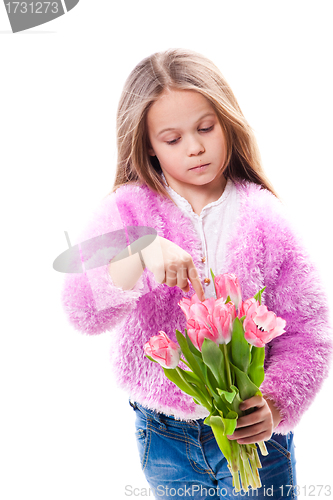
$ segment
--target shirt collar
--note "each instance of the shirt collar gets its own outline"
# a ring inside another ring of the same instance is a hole
[[[167,191],[170,196],[178,207],[189,213],[193,214],[197,217],[200,217],[211,211],[213,208],[225,202],[231,192],[233,183],[231,179],[227,179],[227,182],[224,190],[219,199],[206,205],[202,210],[200,216],[193,211],[192,207],[188,201],[169,186],[163,173],[163,171],[161,175]]]

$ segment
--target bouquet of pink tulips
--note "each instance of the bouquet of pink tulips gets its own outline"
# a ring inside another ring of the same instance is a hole
[[[248,491],[249,485],[254,489],[262,487],[258,470],[261,466],[256,444],[240,444],[236,441],[228,439],[227,435],[232,435],[236,427],[238,418],[244,414],[239,407],[243,401],[257,395],[262,395],[259,388],[264,379],[264,370],[265,344],[283,333],[286,322],[267,309],[261,302],[262,289],[252,298],[242,301],[241,292],[237,276],[230,274],[215,276],[211,270],[215,286],[216,298],[210,298],[201,302],[195,293],[190,299],[184,298],[178,303],[187,318],[187,328],[184,335],[176,329],[177,346],[162,330],[144,345],[146,356],[152,361],[158,362],[163,368],[165,375],[182,390],[209,411],[209,415],[204,422],[211,427],[218,445],[228,462],[228,466],[233,478],[233,485],[236,491]],[[258,445],[262,454],[267,454],[265,443],[261,441]],[[190,368],[185,370],[178,366],[180,361]]]

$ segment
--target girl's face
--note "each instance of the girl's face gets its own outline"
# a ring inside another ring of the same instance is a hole
[[[215,188],[222,182],[222,168],[226,159],[226,143],[223,131],[213,107],[206,98],[196,91],[180,90],[169,90],[161,95],[159,99],[152,105],[147,114],[147,128],[151,147],[147,150],[151,156],[157,156],[163,172],[168,183],[175,191],[182,195],[192,186],[202,186],[206,189]]]

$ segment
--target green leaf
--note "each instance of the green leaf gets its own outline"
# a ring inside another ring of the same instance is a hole
[[[219,412],[216,408],[214,404],[213,403],[209,416],[205,418],[204,422],[206,425],[210,425],[209,421],[211,416],[219,416]]]
[[[239,318],[235,318],[233,325],[233,329],[231,341],[231,346],[232,360],[233,364],[239,368],[243,372],[247,373],[250,362],[251,355],[250,352],[250,348],[248,343],[244,336],[243,326]]]
[[[236,429],[237,423],[238,414],[234,412],[230,412],[227,416],[227,418],[222,418],[223,424],[224,424],[225,432],[226,435],[232,435]]]
[[[201,380],[195,373],[188,370],[184,370],[180,368],[179,369],[182,370],[183,377],[184,375],[186,379],[189,383],[200,385],[203,385]]]
[[[210,397],[207,390],[206,386],[196,374],[190,371],[186,370],[182,370],[182,369],[178,367],[186,381],[190,384],[191,384],[199,388],[199,389],[205,396],[209,398]]]
[[[158,363],[158,362],[149,356],[147,355],[145,355],[149,360],[153,362]]]
[[[186,328],[185,330],[186,334],[185,332],[187,343],[189,348],[192,353],[193,354],[201,359],[202,359],[202,355],[200,351],[195,347],[187,333]]]
[[[231,459],[231,449],[230,442],[227,437],[225,431],[225,426],[223,421],[221,417],[212,415],[209,420],[209,424],[211,427],[218,445],[224,456],[229,463]]]
[[[210,408],[207,400],[204,395],[199,388],[195,387],[189,383],[186,383],[182,378],[179,373],[180,372],[183,374],[185,371],[179,368],[175,369],[169,369],[163,368],[166,377],[170,380],[176,385],[184,392],[192,397],[196,400],[200,402],[201,405],[205,407],[210,411]]]
[[[231,390],[233,391],[231,392],[227,391],[217,388],[217,391],[220,396],[224,396],[225,400],[229,403],[231,404],[233,401],[236,395],[236,391],[235,388]],[[232,387],[234,387],[233,385]]]
[[[206,383],[207,386],[211,392],[215,400],[219,398],[217,391],[218,384],[214,376],[211,371],[207,366],[208,365],[203,364]]]
[[[196,396],[196,392],[194,388],[193,389],[188,386],[183,380],[178,373],[176,369],[169,369],[163,368],[165,374],[168,379],[170,380],[182,390],[182,391],[191,396]]]
[[[231,411],[227,414],[226,418],[231,419],[236,419],[236,420],[238,419],[238,415],[237,412]]]
[[[257,347],[253,346],[251,352],[252,357],[250,366],[248,372],[248,376],[257,387],[260,387],[264,379],[265,374],[264,371],[265,347]]]
[[[263,291],[266,289],[266,286],[263,288],[258,292],[256,292],[258,293],[254,295],[254,298],[259,301],[260,306],[261,304],[261,300]]]
[[[224,357],[222,353],[217,344],[210,339],[205,338],[203,342],[201,351],[203,360],[205,364],[209,367],[213,374],[218,384],[218,387],[225,390],[227,389],[227,385],[225,380],[225,376]]]
[[[231,412],[237,413],[238,416],[242,416],[243,412],[240,410],[239,405],[244,401],[240,398],[239,393],[239,389],[236,387],[232,385],[231,387],[232,391],[232,394],[234,394],[234,396],[231,402],[227,401],[225,397],[225,391],[222,391],[218,390],[218,391],[221,396],[222,401],[224,402],[228,409],[228,412],[233,411]],[[226,415],[225,411],[223,415]]]
[[[222,417],[227,416],[230,411],[230,410],[226,405],[222,399],[222,398],[219,397],[215,398],[214,396],[213,405],[217,410]]]
[[[210,427],[210,415],[208,416],[204,419],[204,423],[205,425],[209,425]]]
[[[234,399],[233,400],[231,405],[231,409],[239,415],[237,416],[242,416],[243,414],[244,413],[240,410],[239,406],[243,401],[240,397],[238,388],[234,386],[231,386],[231,389],[235,390],[236,394]]]
[[[213,280],[215,292],[216,297],[217,299],[217,293],[215,281],[215,276],[211,268],[210,269],[211,275]]]
[[[232,360],[232,355],[231,357],[232,350],[231,345],[231,341],[226,345],[222,345],[222,344],[219,346],[222,352],[224,352],[226,346],[227,353],[228,359],[228,360]],[[231,369],[231,374],[232,384],[234,384],[235,380],[235,376],[232,370]]]
[[[248,399],[256,395],[261,395],[261,393],[257,386],[250,380],[247,374],[242,371],[237,367],[235,365],[231,364],[231,365],[235,372],[237,382],[238,390],[239,388],[240,397],[244,400]]]
[[[176,337],[179,344],[182,352],[185,358],[188,362],[192,370],[202,381],[205,385],[205,380],[203,376],[202,371],[198,363],[198,360],[201,361],[200,358],[196,357],[195,356],[191,351],[189,347],[186,339],[181,332],[176,329]]]

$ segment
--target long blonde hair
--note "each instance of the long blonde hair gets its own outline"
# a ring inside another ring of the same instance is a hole
[[[161,177],[162,171],[156,156],[150,156],[148,152],[149,145],[146,122],[147,112],[151,106],[161,95],[167,89],[195,90],[207,98],[215,111],[226,137],[227,157],[223,172],[225,177],[236,181],[243,179],[249,180],[264,187],[276,195],[262,168],[260,154],[254,134],[244,117],[232,91],[217,67],[210,60],[198,53],[183,49],[171,49],[161,52],[155,53],[141,61],[132,71],[126,81],[119,102],[117,114],[117,146],[118,154],[116,175],[112,192],[122,185],[131,182],[143,183],[162,196],[170,198]]]

